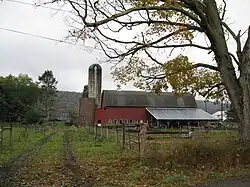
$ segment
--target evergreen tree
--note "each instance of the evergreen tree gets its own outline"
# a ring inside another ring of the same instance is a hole
[[[48,119],[49,119],[49,111],[53,110],[52,109],[52,107],[55,101],[55,99],[57,96],[57,87],[56,87],[58,82],[54,76],[52,71],[50,70],[46,70],[42,75],[38,77],[39,83],[41,87],[41,98],[40,102],[41,104],[44,108],[45,117]]]
[[[85,85],[83,90],[82,97],[84,98],[88,98],[88,85]]]

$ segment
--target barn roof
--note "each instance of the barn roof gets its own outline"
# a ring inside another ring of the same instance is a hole
[[[201,109],[195,108],[146,108],[146,109],[155,119],[160,120],[189,120],[194,121],[192,120],[199,121],[217,121],[218,119],[206,112]]]
[[[178,108],[182,107],[195,108],[197,107],[195,99],[191,94],[186,94],[181,97],[177,98],[174,93],[170,92],[164,92],[160,94],[150,93],[152,92],[134,91],[125,91],[107,90],[103,90],[103,97],[102,106],[105,107],[112,107],[110,106],[117,107],[148,107],[169,108],[173,108],[177,107]]]

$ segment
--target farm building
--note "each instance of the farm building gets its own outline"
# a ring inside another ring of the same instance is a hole
[[[159,94],[149,92],[137,91],[128,91],[106,90],[100,91],[100,75],[101,77],[100,65],[91,65],[89,71],[90,72],[94,69],[100,72],[93,72],[94,78],[89,79],[89,88],[97,87],[97,91],[93,89],[89,90],[89,98],[81,98],[80,103],[79,112],[81,124],[95,124],[99,123],[103,124],[138,123],[141,121],[148,122],[151,126],[167,125],[171,126],[176,124],[180,125],[187,124],[196,124],[199,122],[214,121],[218,119],[203,110],[198,108],[194,97],[190,94],[183,95],[182,97],[178,97],[172,92],[166,92]],[[96,99],[93,95],[94,95],[98,98]],[[100,95],[96,94],[96,93],[100,93]],[[94,94],[90,92],[95,92]]]

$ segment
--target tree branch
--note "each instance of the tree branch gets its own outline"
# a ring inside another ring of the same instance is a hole
[[[227,4],[225,0],[223,0],[223,4],[224,4],[222,12],[221,20],[224,20],[226,11]]]
[[[166,78],[166,75],[164,74],[159,74],[154,76],[146,75],[141,75],[141,77],[147,80],[154,79],[154,80],[157,79],[162,79]]]
[[[228,54],[231,56],[238,66],[240,65],[240,64],[237,58],[231,53]]]
[[[85,15],[83,16],[74,4],[80,4],[76,2],[71,1],[73,0],[68,0],[72,7],[76,12],[79,17],[81,17],[82,20],[84,24],[88,27],[97,27],[101,25],[107,24],[107,23],[115,20],[116,19],[134,12],[136,12],[144,10],[148,11],[152,10],[157,11],[175,11],[180,13],[186,16],[197,23],[199,25],[201,25],[201,23],[199,19],[191,14],[191,13],[187,11],[182,8],[171,5],[167,6],[155,6],[145,7],[147,6],[141,7],[136,7],[130,8],[122,12],[121,12],[114,14],[113,15],[99,21],[96,21],[92,23],[88,22],[87,23],[86,16],[86,8],[85,11]],[[84,0],[85,6],[87,6],[87,2],[88,1]]]
[[[218,67],[207,64],[201,63],[196,63],[198,64],[194,64],[193,67],[194,68],[202,67],[205,68],[215,71],[219,71],[218,68]]]
[[[197,47],[205,49],[210,49],[205,47],[204,47],[196,45],[197,44],[189,44],[171,45],[164,45],[163,47],[159,47],[153,46],[156,44],[169,38],[170,38],[175,35],[181,33],[179,32],[187,31],[187,29],[179,29],[162,37],[161,37],[154,41],[149,43],[145,43],[133,41],[123,41],[116,39],[115,39],[104,34],[103,34],[99,28],[95,29],[98,31],[100,35],[104,37],[104,38],[117,43],[128,44],[135,44],[135,46],[134,46],[128,50],[126,51],[128,52],[123,53],[116,57],[123,56],[127,56],[133,54],[134,54],[140,50],[151,47],[158,48],[165,48],[182,47],[186,47],[188,46],[193,47]],[[115,58],[114,56],[113,58]]]
[[[142,21],[133,21],[127,22],[115,20],[112,20],[118,23],[126,25],[137,26],[143,24],[148,24],[146,25],[155,24],[164,24],[169,25],[176,26],[187,27],[185,28],[190,29],[195,30],[200,32],[204,32],[204,28],[203,30],[201,27],[193,25],[183,23],[167,21],[166,19],[166,21],[162,20],[152,20],[150,17],[150,19]]]
[[[224,22],[222,22],[222,24],[231,35],[234,39],[236,41],[237,49],[236,53],[238,57],[240,63],[242,58],[241,52],[242,54],[242,49],[240,37],[241,37],[241,31],[240,29],[237,35],[236,35],[234,31]]]
[[[145,48],[144,50],[146,54],[147,54],[149,58],[157,64],[161,66],[163,66],[163,63],[160,62],[154,58],[152,56]]]
[[[217,83],[219,84],[216,84],[210,87],[207,91],[202,93],[200,93],[202,92],[198,93],[204,97],[206,97],[210,92],[216,88],[218,88],[218,89],[225,84],[221,83]]]
[[[176,48],[189,47],[193,47],[205,50],[211,50],[211,47],[207,47],[191,43],[183,43],[185,44],[180,44],[166,45],[168,44],[159,46],[158,45],[156,46],[154,45],[150,47],[154,48]]]

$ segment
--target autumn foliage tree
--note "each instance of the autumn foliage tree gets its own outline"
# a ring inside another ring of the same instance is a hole
[[[76,39],[84,40],[88,39],[97,42],[109,59],[109,61],[115,62],[113,73],[114,78],[122,83],[133,81],[135,86],[148,90],[160,91],[166,89],[170,86],[179,94],[186,92],[199,93],[206,97],[212,97],[221,93],[225,90],[234,106],[241,122],[240,131],[241,139],[246,142],[250,141],[250,91],[249,78],[250,72],[248,71],[250,64],[250,30],[243,32],[240,30],[236,32],[232,30],[225,20],[226,16],[227,5],[225,0],[66,0],[62,1],[56,0],[46,0],[46,3],[68,3],[72,8],[71,20],[73,25],[70,35]],[[172,51],[178,48],[187,48],[187,47],[206,51],[214,56],[214,63],[208,64],[190,61],[188,57],[182,54],[173,55]],[[233,39],[236,45],[235,51],[230,51],[227,42],[227,36]],[[160,53],[160,51],[165,52],[170,58],[160,61],[155,54]],[[197,37],[204,36],[207,42],[207,46],[198,40]],[[247,34],[247,39],[243,43],[241,38],[243,34]],[[149,63],[145,58],[150,59]]]

